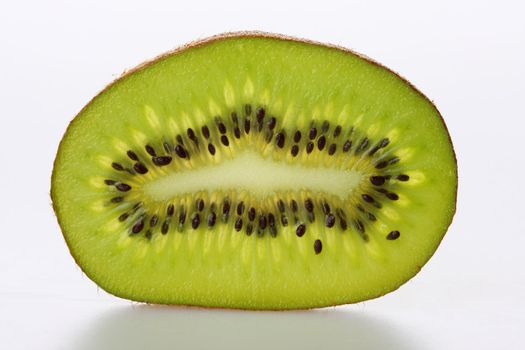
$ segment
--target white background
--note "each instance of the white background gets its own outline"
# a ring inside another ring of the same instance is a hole
[[[400,349],[525,349],[525,204],[525,157],[523,151],[525,127],[525,7],[521,1],[437,1],[432,3],[392,1],[335,2],[324,0],[313,4],[266,0],[251,4],[248,0],[203,2],[194,0],[186,3],[148,1],[143,3],[99,1],[5,1],[0,4],[0,349],[104,349],[204,348]],[[144,306],[115,298],[98,289],[77,267],[68,252],[51,209],[49,192],[52,164],[58,143],[69,121],[89,99],[124,70],[188,41],[227,31],[248,29],[271,31],[345,46],[363,53],[399,72],[435,101],[444,116],[454,142],[459,164],[459,194],[456,218],[440,248],[421,273],[397,291],[379,299],[354,305],[303,312],[249,312]]]

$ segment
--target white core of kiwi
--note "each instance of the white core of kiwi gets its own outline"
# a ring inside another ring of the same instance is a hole
[[[157,201],[168,200],[187,193],[226,191],[230,190],[238,192],[249,191],[252,195],[263,198],[280,191],[287,192],[291,190],[298,191],[320,192],[333,195],[343,199],[348,198],[363,179],[364,174],[356,170],[340,168],[326,168],[321,165],[313,167],[300,164],[293,164],[264,157],[259,153],[252,151],[246,151],[231,159],[226,159],[217,164],[179,172],[171,172],[163,176],[147,182],[143,185],[142,190],[145,195]]]

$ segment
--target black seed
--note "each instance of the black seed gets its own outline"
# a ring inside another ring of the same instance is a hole
[[[319,137],[317,144],[319,150],[322,151],[324,148],[326,143],[326,139],[324,135],[323,135]]]
[[[251,105],[250,104],[246,104],[245,107],[245,114],[247,115],[251,115],[252,109]]]
[[[115,170],[120,171],[124,170],[124,168],[121,164],[114,162],[113,161],[112,166]]]
[[[260,125],[262,125],[263,120],[265,116],[265,109],[261,107],[258,107],[256,111],[256,117],[259,124]]]
[[[283,133],[281,132],[277,134],[275,140],[276,140],[276,144],[279,148],[283,148],[285,143],[285,137]]]
[[[242,202],[238,203],[237,208],[237,213],[240,217],[243,214],[244,210],[244,203],[241,201]]]
[[[317,239],[316,241],[315,239],[314,246],[314,250],[316,255],[320,254],[322,250],[322,244],[321,240]]]
[[[315,220],[315,216],[313,212],[308,212],[307,215],[310,222],[314,222]]]
[[[372,156],[380,149],[379,146],[375,145],[377,146],[375,146],[369,151],[368,156]]]
[[[375,221],[377,220],[375,216],[371,213],[367,213],[367,216],[370,221]]]
[[[228,213],[229,215],[230,207],[231,207],[230,203],[228,199],[224,200],[223,204],[223,208],[222,213],[227,215]]]
[[[229,141],[227,136],[226,135],[222,135],[221,137],[221,141],[224,146],[229,146]]]
[[[186,212],[183,206],[180,208],[179,219],[179,224],[182,225],[185,223],[186,217]]]
[[[291,149],[291,153],[293,157],[297,156],[298,152],[299,152],[299,148],[298,145],[293,145]]]
[[[234,130],[234,134],[237,139],[239,139],[241,135],[240,129],[237,127],[235,127]]]
[[[385,178],[381,176],[372,176],[370,177],[370,181],[373,185],[378,186],[380,186],[384,184],[385,182]]]
[[[173,204],[169,204],[167,208],[167,216],[169,217],[173,216],[174,212],[174,206]]]
[[[377,146],[375,146],[369,151],[368,156],[371,156],[375,154],[379,149],[379,147]]]
[[[400,232],[396,230],[395,231],[391,231],[386,237],[387,240],[395,240],[399,238],[400,236]]]
[[[309,136],[310,140],[314,140],[316,138],[317,134],[317,129],[314,127],[312,127],[309,132]]]
[[[252,207],[251,207],[248,212],[248,217],[250,221],[254,221],[256,213],[255,209]]]
[[[157,215],[153,215],[150,220],[150,224],[149,222],[150,227],[152,227],[156,226],[156,225],[158,221],[158,217]]]
[[[271,226],[269,227],[270,235],[275,238],[277,235],[277,230],[275,226]]]
[[[396,163],[399,162],[400,159],[398,157],[394,157],[388,160],[388,165],[391,165]]]
[[[198,213],[196,214],[195,215],[192,220],[191,225],[193,229],[197,229],[200,223],[200,218]]]
[[[346,219],[346,215],[344,211],[340,208],[337,208],[336,211],[337,215],[342,219]]]
[[[156,152],[152,146],[148,145],[146,145],[145,148],[148,154],[154,157],[155,155],[156,157]]]
[[[374,188],[374,190],[380,193],[381,193],[385,194],[389,192],[385,189],[381,188]]]
[[[198,142],[198,140],[195,134],[195,133],[192,128],[188,128],[187,131],[187,135],[189,139],[196,143]]]
[[[388,160],[385,160],[378,163],[377,163],[375,167],[378,169],[380,169],[384,168],[389,165],[395,164],[395,163],[399,162],[400,159],[398,157],[394,157]]]
[[[273,131],[269,130],[270,131],[267,131],[265,138],[267,143],[270,143],[272,141],[273,135]]]
[[[380,142],[369,151],[368,155],[371,156],[375,154],[379,149],[386,147],[389,143],[389,139],[387,138],[383,138]]]
[[[138,162],[133,165],[133,168],[137,173],[142,174],[146,174],[148,171],[147,167],[142,163]]]
[[[138,157],[136,153],[131,150],[128,150],[127,153],[128,157],[133,160],[137,161],[138,159]]]
[[[221,218],[224,223],[228,222],[229,217],[229,213],[225,213],[227,214],[222,214],[222,217]]]
[[[380,169],[384,168],[388,165],[387,161],[382,161],[378,163],[375,166],[376,169]]]
[[[327,202],[323,202],[322,205],[322,209],[325,215],[328,215],[330,212],[330,207]]]
[[[355,151],[355,153],[356,155],[361,153],[368,147],[369,143],[369,142],[368,138],[365,137],[358,146]]]
[[[133,234],[136,234],[140,232],[144,227],[144,223],[143,218],[140,218],[133,226],[131,230]]]
[[[118,220],[122,222],[123,221],[124,221],[129,217],[129,213],[124,213],[120,215],[118,219]]]
[[[297,130],[294,135],[294,140],[297,144],[301,139],[301,135],[302,136],[300,131]]]
[[[167,153],[171,154],[172,150],[172,149],[169,143],[168,142],[164,142],[163,145],[164,148]]]
[[[271,227],[275,226],[275,216],[271,213],[269,213],[268,216],[268,225]]]
[[[213,227],[216,221],[216,214],[213,212],[211,212],[208,216],[208,217],[207,221],[208,227]]]
[[[383,148],[387,146],[389,144],[390,140],[387,138],[383,138],[380,142],[378,146],[381,148]]]
[[[296,230],[296,234],[298,237],[302,237],[305,234],[306,230],[306,226],[303,224],[302,224],[298,226]]]
[[[116,190],[118,190],[122,192],[126,192],[130,190],[131,188],[132,187],[124,183],[119,183],[114,186],[118,189]]]
[[[176,138],[177,142],[182,145],[184,144],[183,140],[181,135],[177,135]]]
[[[354,222],[358,231],[362,233],[363,233],[365,232],[365,228],[362,222],[358,219],[356,220],[354,220]]]
[[[328,154],[331,155],[332,155],[336,152],[336,148],[337,148],[336,144],[331,144],[329,148]]]
[[[333,134],[334,138],[337,138],[340,134],[342,130],[342,127],[339,125],[338,124],[334,130]]]
[[[304,203],[305,209],[309,212],[313,212],[314,208],[313,201],[312,203],[311,199],[306,199]]]
[[[329,129],[329,122],[325,120],[322,125],[322,133],[326,133]]]
[[[165,221],[164,221],[161,228],[161,232],[163,235],[167,234],[167,233],[169,229],[169,221],[167,220]]]
[[[399,196],[395,193],[391,192],[384,194],[391,200],[398,200],[399,198]]]
[[[207,139],[209,139],[210,135],[210,132],[208,126],[204,125],[201,129],[203,136]]]
[[[341,218],[340,219],[340,226],[342,230],[346,230],[347,228],[347,224],[346,220],[345,220]]]
[[[231,118],[235,126],[238,126],[238,117],[236,112],[232,112],[231,114]]]
[[[268,122],[267,124],[269,129],[272,130],[273,130],[276,125],[276,119],[275,117],[271,117]]]
[[[111,200],[112,203],[119,203],[123,201],[123,197],[121,196],[117,196],[119,197],[113,197]]]
[[[284,213],[285,211],[285,205],[284,203],[280,198],[277,203],[278,208],[281,213]]]
[[[343,152],[348,152],[350,149],[352,145],[352,142],[349,140],[348,140],[344,143],[343,148]]]
[[[286,227],[288,224],[288,220],[286,216],[284,215],[281,216],[281,221],[282,225]]]
[[[152,235],[152,234],[151,230],[149,230],[145,233],[145,237],[149,240],[151,239]]]
[[[244,126],[245,133],[248,134],[249,134],[250,130],[250,119],[248,118],[246,118]]]
[[[113,185],[117,182],[116,181],[108,179],[104,180],[104,183],[107,185]]]
[[[176,154],[181,158],[185,158],[187,157],[187,153],[183,147],[179,145],[176,145],[174,151],[175,149]]]
[[[242,228],[243,222],[241,217],[238,217],[235,223],[235,228],[237,232],[241,230]]]
[[[401,174],[397,176],[396,179],[400,181],[407,181],[409,180],[409,176],[405,174]]]
[[[267,224],[267,219],[265,215],[264,214],[261,214],[260,218],[259,216],[259,229],[260,227],[263,231],[266,228]]]
[[[314,146],[313,142],[308,142],[306,149],[306,150],[308,154],[312,152],[314,148]]]
[[[155,165],[160,166],[164,166],[170,164],[172,160],[172,157],[170,156],[161,156],[157,157],[153,157],[152,160]],[[181,146],[176,146],[179,147]]]
[[[296,201],[292,199],[290,203],[290,206],[293,212],[297,212],[298,210],[298,205]]]
[[[226,126],[221,122],[219,122],[218,125],[219,132],[222,134],[225,134],[226,132]]]
[[[253,227],[252,223],[248,223],[246,227],[246,233],[249,237],[251,235],[253,231]]]
[[[374,198],[367,194],[362,194],[362,196],[363,200],[369,203],[373,203],[374,202]]]
[[[214,155],[216,151],[215,148],[212,143],[209,143],[208,146],[208,150],[211,155]]]
[[[204,208],[204,203],[203,199],[198,199],[196,202],[196,207],[198,211],[202,211]]]
[[[332,228],[335,224],[336,219],[334,215],[331,213],[326,216],[325,223],[326,227]]]

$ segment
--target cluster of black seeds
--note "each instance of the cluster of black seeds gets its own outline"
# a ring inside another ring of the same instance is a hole
[[[247,103],[240,116],[237,112],[232,112],[228,121],[216,115],[211,125],[204,125],[197,129],[188,128],[185,135],[177,135],[174,140],[164,139],[162,146],[156,148],[147,143],[142,150],[127,150],[126,155],[127,161],[112,162],[111,166],[116,172],[114,179],[106,179],[105,184],[114,187],[120,194],[111,198],[110,203],[120,203],[125,201],[125,193],[133,189],[130,185],[118,179],[121,172],[135,176],[146,175],[151,167],[163,167],[169,165],[174,159],[187,160],[198,152],[207,152],[214,157],[221,147],[230,147],[231,140],[240,138],[251,133],[261,134],[267,143],[274,143],[276,148],[281,149],[288,148],[292,158],[297,157],[300,153],[325,152],[330,157],[338,152],[370,157],[377,173],[368,178],[375,193],[361,193],[360,198],[361,204],[354,205],[357,210],[351,215],[342,208],[333,207],[327,199],[316,202],[310,197],[301,202],[293,199],[287,202],[282,199],[278,199],[273,210],[263,211],[255,205],[249,205],[242,201],[235,203],[227,198],[221,203],[207,203],[202,199],[197,199],[193,206],[168,204],[164,213],[148,213],[141,203],[137,203],[118,217],[119,221],[126,222],[132,235],[143,233],[149,240],[155,232],[165,235],[172,230],[183,232],[187,226],[196,229],[202,226],[213,227],[218,224],[232,224],[235,231],[260,237],[267,234],[275,238],[282,227],[293,225],[297,237],[303,237],[307,231],[307,227],[317,219],[322,221],[328,229],[338,226],[342,231],[353,229],[365,242],[369,240],[366,230],[367,222],[372,222],[377,220],[373,212],[382,208],[381,202],[383,198],[394,201],[400,198],[397,194],[387,189],[391,181],[409,181],[409,176],[405,174],[392,175],[388,168],[401,161],[398,156],[385,157],[380,151],[391,143],[387,137],[374,142],[365,136],[359,137],[353,128],[344,131],[341,125],[331,126],[328,121],[312,122],[307,131],[295,130],[286,130],[278,127],[278,120],[262,107],[253,108]],[[393,230],[386,235],[386,240],[394,240],[400,237],[399,231]],[[318,255],[322,249],[322,243],[320,239],[314,241],[314,251]]]
[[[188,128],[185,135],[180,134],[170,141],[166,137],[161,147],[165,154],[159,154],[155,148],[149,144],[144,145],[144,152],[128,151],[127,156],[132,162],[129,167],[118,162],[113,162],[112,167],[118,171],[124,171],[133,175],[147,174],[148,170],[148,165],[162,167],[170,164],[174,157],[182,159],[190,159],[192,153],[205,151],[214,156],[220,147],[230,147],[231,139],[239,139],[251,133],[257,133],[262,135],[268,144],[273,142],[277,148],[282,149],[288,146],[291,156],[296,157],[302,152],[309,154],[315,151],[324,152],[331,157],[338,152],[359,155],[365,154],[370,157],[374,156],[379,150],[388,146],[390,141],[386,137],[373,144],[366,136],[357,137],[353,128],[344,131],[341,125],[331,126],[327,120],[320,122],[312,122],[305,135],[299,130],[286,130],[278,127],[276,116],[268,115],[264,107],[259,107],[253,112],[249,104],[244,107],[244,114],[241,118],[237,112],[232,112],[228,121],[219,116],[213,118],[214,122],[210,125],[204,125],[197,129]],[[394,156],[387,159],[380,157],[374,162],[376,169],[383,169],[398,162],[399,158]],[[143,153],[145,157],[139,157],[139,153]]]

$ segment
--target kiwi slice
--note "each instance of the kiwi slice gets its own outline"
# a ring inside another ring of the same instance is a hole
[[[345,49],[264,33],[233,33],[214,37],[185,46],[140,66],[118,79],[93,99],[72,121],[60,144],[54,166],[51,192],[54,208],[70,252],[84,272],[103,289],[119,297],[152,303],[178,304],[255,309],[287,309],[319,307],[356,302],[383,295],[395,289],[416,274],[435,251],[450,224],[455,210],[457,179],[456,160],[447,130],[436,107],[409,83],[391,71],[370,60]]]

